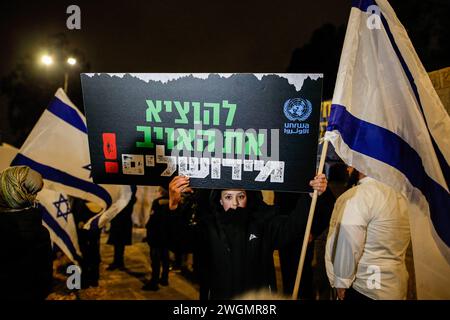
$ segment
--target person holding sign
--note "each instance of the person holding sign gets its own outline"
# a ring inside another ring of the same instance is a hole
[[[173,233],[186,249],[192,249],[199,259],[200,299],[230,299],[248,291],[262,289],[276,290],[275,270],[273,260],[273,251],[296,238],[305,228],[311,197],[307,194],[301,195],[294,210],[288,215],[279,215],[276,208],[263,203],[261,191],[248,191],[241,189],[228,189],[226,190],[213,190],[210,194],[210,212],[199,217],[196,223],[182,226],[176,223],[170,224],[178,229]],[[190,210],[191,206],[183,206],[183,193],[194,193],[189,184],[189,177],[183,176],[177,176],[169,183],[169,218],[173,222],[186,214],[186,210]],[[324,174],[320,174],[310,181],[310,186],[321,194],[327,189],[327,180]]]

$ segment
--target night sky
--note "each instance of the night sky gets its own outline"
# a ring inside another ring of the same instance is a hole
[[[10,0],[0,2],[0,37],[1,41],[0,76],[2,88],[8,84],[4,77],[10,75],[22,63],[22,73],[29,73],[34,75],[22,84],[30,90],[45,91],[38,100],[47,101],[63,83],[63,72],[57,64],[47,70],[39,62],[40,56],[50,48],[57,34],[65,38],[67,51],[77,51],[79,60],[83,62],[70,72],[69,95],[74,101],[80,103],[79,72],[284,72],[288,70],[298,72],[323,72],[329,79],[328,92],[332,92],[339,59],[341,42],[329,44],[328,40],[336,27],[336,35],[341,35],[342,40],[349,14],[351,1],[347,0],[285,1],[173,1],[169,0],[147,1],[37,1]],[[450,65],[450,52],[443,36],[448,38],[449,0],[428,0],[414,1],[392,0],[391,4],[408,31],[422,61],[428,71]],[[1,88],[0,95],[0,140],[19,145],[30,128],[15,132],[19,126],[11,116],[20,113],[25,104],[17,102],[12,107],[11,98]],[[66,7],[76,3],[81,9],[81,30],[68,30],[66,26]],[[303,50],[294,55],[294,49],[308,46],[315,31],[327,24],[331,25],[331,33],[319,35],[309,50],[309,56],[302,55]],[[31,127],[46,105],[40,105],[22,121]],[[29,94],[21,89],[20,96]],[[49,82],[46,88],[43,82]]]
[[[285,71],[289,63],[292,51],[306,43],[314,30],[325,23],[341,25],[346,23],[349,13],[349,8],[344,1],[301,1],[297,0],[264,2],[260,1],[131,1],[118,2],[106,1],[61,1],[49,2],[11,1],[2,4],[0,16],[1,29],[0,34],[3,43],[2,58],[0,62],[1,75],[7,72],[21,55],[28,53],[38,55],[49,35],[64,32],[73,46],[81,48],[90,62],[92,71],[176,72],[200,72],[231,71],[240,72]],[[81,9],[81,30],[70,31],[66,27],[66,7],[71,4],[77,4]]]

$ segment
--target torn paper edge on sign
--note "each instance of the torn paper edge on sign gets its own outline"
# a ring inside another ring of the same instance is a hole
[[[92,77],[96,75],[108,75],[112,77],[114,76],[122,78],[126,75],[130,75],[146,82],[153,81],[159,81],[164,84],[170,81],[176,80],[187,77],[192,76],[191,77],[205,80],[211,75],[217,75],[223,78],[228,78],[238,73],[85,73],[83,74],[89,77]],[[255,73],[251,75],[254,75],[259,81],[265,76],[275,75],[276,76],[287,79],[288,83],[295,86],[296,90],[300,91],[303,85],[305,79],[310,78],[313,80],[316,80],[320,78],[323,78],[323,74],[300,74],[278,73]]]

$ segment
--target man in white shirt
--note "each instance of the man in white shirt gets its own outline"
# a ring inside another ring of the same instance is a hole
[[[410,231],[406,200],[397,192],[388,186],[350,168],[350,171],[354,170],[353,175],[358,177],[358,184],[341,195],[336,202],[330,222],[330,227],[327,239],[325,259],[327,273],[331,286],[337,289],[338,299],[346,299],[406,299],[407,291],[408,274],[405,263],[405,255],[410,239]]]

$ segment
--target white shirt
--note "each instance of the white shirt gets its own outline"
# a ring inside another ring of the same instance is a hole
[[[327,239],[325,259],[327,273],[331,286],[337,288],[347,288],[351,286],[357,291],[373,299],[406,299],[408,275],[405,263],[405,255],[410,239],[410,231],[406,200],[392,188],[369,177],[365,177],[359,181],[358,185],[345,192],[337,200],[331,217],[329,233]]]

